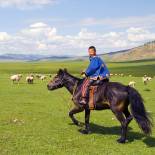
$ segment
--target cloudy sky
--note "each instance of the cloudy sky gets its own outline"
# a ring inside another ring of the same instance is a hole
[[[0,54],[10,53],[25,54],[39,54],[62,55],[86,55],[88,46],[93,45],[97,47],[98,53],[104,53],[134,47],[151,40],[155,39],[155,0],[81,0],[0,0]]]

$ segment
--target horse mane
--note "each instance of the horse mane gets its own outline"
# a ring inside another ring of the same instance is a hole
[[[73,74],[71,74],[67,72],[65,72],[66,74],[72,78],[75,78],[73,79],[80,81],[84,79],[82,79],[77,77],[72,75]]]

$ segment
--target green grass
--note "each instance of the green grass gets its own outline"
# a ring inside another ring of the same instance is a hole
[[[31,73],[29,72],[38,73],[55,73],[57,72],[59,68],[67,68],[71,73],[75,73],[78,74],[86,68],[88,64],[88,61],[72,61],[56,62],[52,62],[48,61],[50,62],[14,62],[16,63],[10,62],[1,62],[0,65],[0,73],[5,74],[5,73],[9,74],[20,73]],[[108,68],[109,68],[112,73],[123,73],[127,75],[129,75],[131,74],[135,76],[142,76],[145,74],[147,74],[151,76],[155,76],[155,61],[148,61],[144,60],[146,61],[140,61],[126,62],[122,62],[118,63],[118,62],[113,63],[111,62],[107,63]]]
[[[33,72],[48,73],[55,73],[58,68],[68,68],[73,73],[79,73],[87,64],[87,62],[53,62],[21,63],[0,63],[0,142],[0,155],[47,155],[45,154],[54,155],[60,154],[75,155],[90,155],[88,154],[97,155],[105,154],[112,155],[155,155],[155,130],[153,127],[153,132],[151,137],[145,137],[134,120],[129,126],[128,143],[122,145],[117,143],[116,140],[120,135],[120,125],[118,121],[112,119],[114,116],[110,110],[104,111],[92,111],[90,120],[91,126],[92,134],[88,135],[83,135],[78,131],[80,127],[72,125],[68,114],[71,104],[70,95],[64,88],[62,89],[51,92],[47,91],[46,86],[49,80],[49,78],[45,81],[35,80],[35,84],[31,85],[26,84],[25,79],[26,74]],[[143,96],[147,110],[151,112],[153,118],[155,119],[155,78],[146,86],[143,85],[142,80],[139,76],[143,75],[144,69],[145,67],[145,72],[155,76],[155,70],[149,65],[154,66],[155,62],[139,62],[137,63],[109,63],[108,65],[113,72],[131,74],[127,72],[127,67],[132,74],[132,75],[138,77],[131,77],[127,76],[123,77],[114,77],[110,80],[121,82],[125,84],[132,80],[136,81],[136,87]],[[20,84],[12,84],[8,77],[14,73],[24,73],[24,76]],[[77,115],[77,119],[84,123],[84,113],[82,113]]]

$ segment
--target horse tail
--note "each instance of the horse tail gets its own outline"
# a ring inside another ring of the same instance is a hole
[[[131,105],[131,112],[136,121],[141,129],[146,135],[150,135],[151,133],[152,122],[151,116],[147,113],[143,102],[144,102],[143,99],[137,90],[133,88],[128,86],[128,87],[129,101]]]

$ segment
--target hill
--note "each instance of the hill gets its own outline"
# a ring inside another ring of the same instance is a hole
[[[104,54],[99,54],[105,59],[103,60],[110,61],[115,61],[113,62],[120,61],[127,61],[140,60],[144,60],[155,59],[155,41],[150,42],[146,43],[145,44],[138,47],[133,48],[131,49],[119,50],[121,51],[112,52]],[[88,56],[68,56],[64,55],[60,56],[50,55],[37,55],[17,54],[3,54],[5,55],[0,55],[0,61],[47,61],[56,60],[54,61],[62,60],[60,61],[69,60],[84,60],[88,59]]]
[[[126,61],[141,60],[154,59],[155,57],[155,41],[151,41],[153,42],[149,42],[141,46],[127,50],[117,52],[112,54],[113,55],[107,54],[108,57],[109,55],[109,60],[112,61]]]
[[[66,56],[59,56],[45,55],[29,54],[31,55],[25,54],[3,54],[5,55],[0,55],[0,61],[41,61],[56,60],[64,60],[68,59],[66,60],[72,59],[72,57]]]

